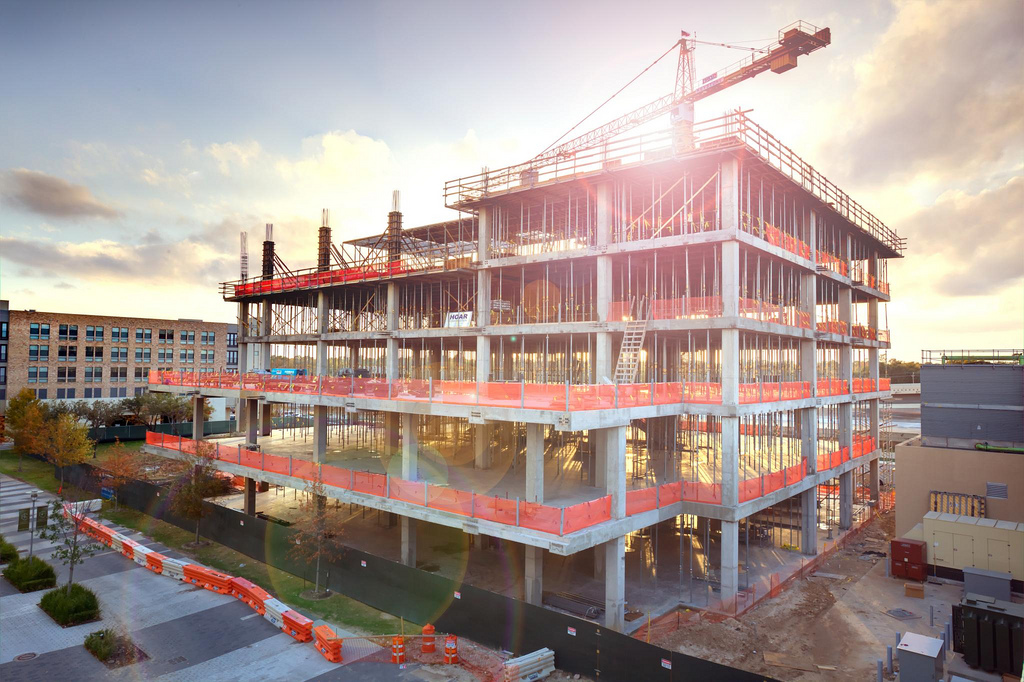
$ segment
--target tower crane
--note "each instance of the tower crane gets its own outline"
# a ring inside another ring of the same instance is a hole
[[[599,146],[609,139],[669,112],[684,145],[692,147],[692,134],[695,102],[769,70],[775,73],[783,73],[796,67],[798,57],[830,45],[830,28],[821,29],[800,20],[780,29],[777,40],[761,48],[751,48],[720,43],[706,43],[683,31],[679,40],[651,65],[648,69],[678,47],[678,61],[674,91],[588,132],[562,143],[555,143],[535,157],[531,163],[571,157],[583,150]],[[719,72],[712,73],[697,83],[695,78],[694,51],[698,43],[750,50],[753,55]],[[581,124],[576,124],[564,137]]]

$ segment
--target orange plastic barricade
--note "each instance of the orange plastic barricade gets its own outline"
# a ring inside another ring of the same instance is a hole
[[[414,482],[396,478],[391,478],[389,485],[389,498],[414,504],[423,505],[425,500],[424,486],[424,482]]]
[[[263,617],[277,627],[283,629],[284,625],[283,618],[283,614],[291,609],[287,605],[275,598],[271,597],[264,601],[265,612]]]
[[[473,493],[465,491],[431,485],[427,485],[428,502],[427,506],[431,508],[467,516],[472,516],[473,500]]]
[[[561,522],[561,509],[531,502],[520,502],[519,521],[519,526],[553,534],[559,534]]]
[[[444,664],[456,664],[459,662],[457,641],[457,637],[454,635],[448,635],[445,637],[444,650]]]
[[[394,664],[400,664],[405,663],[405,651],[404,638],[401,636],[394,636],[392,639],[392,651],[391,662]]]
[[[586,528],[610,519],[611,501],[610,495],[598,499],[570,506],[564,509],[564,519],[562,533],[567,534]]]
[[[283,626],[282,630],[298,641],[303,642],[312,641],[313,637],[312,632],[312,620],[293,610],[287,610],[282,615]]]
[[[423,638],[422,636],[421,653],[435,653],[435,629],[433,625],[428,623],[423,627],[422,632]]]
[[[474,517],[480,519],[501,523],[514,526],[516,522],[516,501],[497,497],[474,494]]]
[[[120,550],[121,554],[127,558],[134,560],[134,548],[140,544],[127,538],[121,538],[121,548]]]
[[[207,590],[216,592],[220,594],[231,594],[231,588],[230,584],[231,576],[229,576],[196,564],[186,564],[184,570],[185,581],[202,587]]]
[[[247,604],[261,615],[265,615],[265,608],[264,604],[265,600],[270,598],[270,594],[250,581],[239,577],[232,577],[229,582],[232,595]]]
[[[152,550],[147,556],[146,568],[158,574],[162,574],[163,570],[163,563],[166,558],[166,556]]]
[[[626,514],[631,515],[652,510],[657,508],[657,487],[653,487],[643,489],[626,491]]]
[[[329,661],[335,663],[341,663],[343,659],[341,653],[342,643],[342,639],[337,637],[336,632],[326,624],[314,627],[315,645],[318,651]]]

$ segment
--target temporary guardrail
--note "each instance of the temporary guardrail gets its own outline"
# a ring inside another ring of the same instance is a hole
[[[676,404],[722,404],[722,384],[715,382],[660,382],[621,384],[543,384],[520,382],[475,382],[404,379],[395,380],[316,376],[281,377],[263,373],[202,373],[151,370],[148,384],[156,385],[257,391],[263,393],[349,397],[422,403],[500,407],[557,411],[582,411]],[[781,381],[745,383],[739,385],[740,404],[764,403],[813,398],[810,382]],[[853,393],[871,392],[876,390],[864,380],[854,380]]]

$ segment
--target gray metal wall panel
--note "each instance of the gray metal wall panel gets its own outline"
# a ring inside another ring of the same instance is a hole
[[[921,403],[998,405],[1019,406],[1024,405],[1024,367],[1007,365],[972,365],[958,366],[922,365],[921,370]]]
[[[1024,442],[1024,413],[1017,411],[1006,411],[932,407],[922,406],[921,421],[922,436],[1016,442]]]

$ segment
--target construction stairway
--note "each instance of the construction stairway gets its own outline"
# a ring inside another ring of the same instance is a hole
[[[642,309],[639,309],[636,319],[627,320],[613,379],[616,384],[627,383],[633,383],[638,369],[641,352],[645,338],[647,326],[647,316]]]

